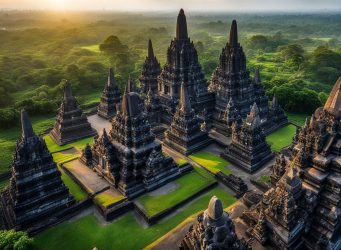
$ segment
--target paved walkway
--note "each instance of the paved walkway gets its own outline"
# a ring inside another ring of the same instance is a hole
[[[93,128],[98,132],[99,136],[102,134],[103,128],[105,128],[108,133],[111,129],[111,123],[107,120],[101,117],[96,114],[95,115],[87,116],[88,120]]]
[[[76,160],[69,162],[65,165],[64,165],[67,170],[81,183],[83,187],[86,191],[88,193],[91,195],[97,194],[106,190],[110,188],[110,186],[107,181],[102,178],[99,176],[93,171],[86,166],[80,161],[77,158]]]

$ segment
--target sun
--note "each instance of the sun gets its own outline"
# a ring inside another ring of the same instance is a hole
[[[67,8],[68,6],[68,0],[48,0],[49,4],[49,7],[52,9],[63,10]]]

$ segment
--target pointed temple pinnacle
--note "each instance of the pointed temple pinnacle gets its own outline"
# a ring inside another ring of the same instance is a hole
[[[21,117],[22,133],[22,137],[25,138],[29,138],[35,136],[35,134],[33,130],[31,122],[27,113],[24,109],[21,112]]]
[[[229,42],[230,46],[234,46],[238,45],[238,37],[237,24],[236,20],[233,20],[231,27],[230,34]]]
[[[261,81],[260,75],[260,71],[259,68],[256,68],[255,73],[255,75],[254,79],[256,83],[260,83]]]
[[[210,201],[207,209],[208,215],[211,219],[216,220],[217,220],[223,216],[223,212],[224,212],[222,203],[220,199],[215,196],[213,196]]]
[[[339,78],[335,84],[325,104],[324,109],[326,110],[337,117],[337,118],[341,116],[341,77],[339,77]]]
[[[115,84],[115,79],[113,70],[110,66],[108,76],[108,83],[107,81],[108,86],[114,86]]]
[[[185,82],[182,82],[181,87],[180,105],[181,110],[183,110],[185,112],[191,112],[191,106],[187,91],[187,89],[184,83]]]
[[[155,57],[154,54],[152,43],[151,39],[149,39],[148,46],[148,58],[152,59],[153,58]]]
[[[126,88],[125,90],[126,94],[128,93],[135,92],[135,84],[133,80],[131,78],[129,74],[128,84],[127,82]]]
[[[179,13],[177,18],[176,33],[176,38],[180,40],[186,39],[188,38],[187,25],[186,17],[183,9],[181,9]]]
[[[64,87],[64,99],[68,99],[68,98],[72,97],[71,85],[70,85],[69,81],[66,81]]]

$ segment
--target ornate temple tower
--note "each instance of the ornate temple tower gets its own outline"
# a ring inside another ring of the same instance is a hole
[[[222,154],[223,157],[250,173],[252,173],[258,169],[262,166],[273,157],[270,147],[267,143],[265,135],[262,128],[260,119],[259,110],[256,103],[254,103],[249,114],[243,123],[240,118],[237,118],[232,127],[232,142]]]
[[[115,79],[114,74],[112,68],[110,68],[109,71],[108,76],[108,80],[104,88],[98,108],[97,114],[102,117],[106,119],[111,119],[116,113],[116,108],[119,103],[120,103],[121,99],[120,93],[117,85]]]
[[[159,142],[155,140],[154,134],[151,131],[149,123],[146,114],[143,109],[143,103],[136,92],[129,91],[134,88],[132,81],[128,81],[125,92],[123,96],[120,110],[112,120],[112,129],[108,135],[105,130],[101,137],[97,138],[90,153],[88,148],[84,150],[81,158],[87,165],[95,170],[104,177],[123,194],[131,198],[150,190],[154,189],[179,176],[180,174],[179,170],[172,158],[164,156],[161,151],[161,146]]]
[[[209,144],[211,140],[208,136],[207,132],[201,131],[199,120],[195,114],[194,110],[192,109],[186,86],[183,82],[181,86],[181,91],[180,100],[173,118],[173,120],[169,128],[165,133],[165,138],[163,143],[173,149],[186,155],[201,149]]]
[[[75,98],[72,94],[70,85],[67,81],[64,87],[64,96],[53,128],[50,133],[51,137],[58,145],[62,145],[67,143],[73,141],[83,138],[96,135],[97,133],[91,126],[87,119],[86,115],[82,111]]]
[[[222,203],[216,196],[213,196],[210,201],[207,209],[201,214],[197,218],[197,223],[190,227],[189,231],[181,242],[180,249],[185,250],[213,249],[240,250],[247,250],[252,248],[243,240],[238,239],[236,234],[234,225],[227,212],[224,211]]]
[[[160,64],[154,54],[152,43],[152,42],[149,38],[148,47],[148,54],[143,65],[141,75],[139,78],[141,85],[141,92],[145,94],[147,94],[150,89],[151,89],[153,93],[156,93],[158,88],[158,84],[157,79],[160,74],[161,70]]]
[[[68,189],[61,180],[61,175],[42,137],[35,134],[28,116],[26,112],[22,110],[21,114],[22,132],[22,136],[17,142],[12,165],[12,175],[9,186],[1,193],[1,204],[3,213],[7,226],[19,230],[24,230],[28,229],[36,223],[41,223],[49,217],[51,217],[74,203],[74,199],[69,193]]]
[[[186,16],[185,15],[183,9],[181,9],[177,18],[176,33],[176,37],[172,40],[167,52],[167,61],[158,79],[158,94],[164,111],[162,114],[162,122],[170,124],[172,116],[175,111],[179,99],[182,80],[185,82],[191,104],[197,113],[200,113],[205,107],[208,112],[213,108],[214,102],[214,95],[208,92],[207,87],[207,83],[201,70],[196,49],[188,36]]]
[[[260,207],[264,208],[267,215],[267,225],[271,235],[278,235],[272,237],[273,243],[281,249],[296,249],[296,246],[304,245],[306,249],[341,249],[340,227],[341,221],[341,143],[341,128],[340,124],[341,114],[341,76],[334,86],[324,107],[319,107],[298,132],[293,141],[290,163],[286,165],[286,173],[280,178],[285,160],[279,158],[271,178],[273,180],[280,179],[275,188],[270,189],[264,196],[264,202],[257,205],[257,209],[248,214],[259,213]],[[282,197],[288,197],[288,199],[281,201]],[[282,232],[281,235],[275,232]]]
[[[261,84],[259,70],[256,70],[255,77],[254,79],[251,78],[246,67],[246,58],[243,49],[238,41],[237,21],[233,20],[231,27],[229,39],[220,56],[218,65],[212,76],[209,87],[209,90],[215,94],[215,107],[213,117],[213,125],[219,132],[229,136],[232,131],[232,125],[239,115],[244,119],[250,111],[250,107],[255,102],[257,103],[259,110],[260,122],[266,133],[270,132],[283,125],[275,123],[270,116],[268,104],[268,99]]]

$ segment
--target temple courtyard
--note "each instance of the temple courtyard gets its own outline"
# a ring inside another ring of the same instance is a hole
[[[215,177],[219,171],[227,175],[232,174],[242,178],[250,190],[262,191],[251,180],[267,183],[269,179],[270,167],[273,163],[274,159],[252,175],[241,170],[221,157],[220,153],[225,149],[223,144],[212,143],[204,149],[186,156],[179,153],[163,145],[163,154],[173,158],[180,168],[191,165],[193,169],[179,178],[153,191],[133,199],[132,202],[134,207],[117,216],[112,220],[106,220],[101,211],[114,207],[118,204],[123,204],[128,201],[105,180],[78,160],[83,148],[88,144],[93,145],[93,137],[82,139],[72,143],[61,146],[55,144],[47,134],[44,138],[62,174],[62,179],[79,204],[85,204],[92,199],[91,206],[87,205],[74,217],[62,223],[39,234],[35,238],[35,246],[39,249],[90,249],[94,247],[101,249],[113,248],[118,249],[140,249],[145,248],[168,249],[177,242],[179,237],[186,232],[195,219],[197,214],[206,208],[209,200],[214,195],[220,197],[224,207],[237,217],[241,214],[244,205],[237,199],[235,193]],[[289,145],[296,129],[294,125],[290,124],[267,136],[268,141],[275,152]],[[110,123],[106,120],[95,115],[91,115],[87,118],[92,125],[101,135],[103,128],[110,129]],[[219,135],[211,131],[211,137]],[[238,227],[243,226],[236,224],[238,234]],[[227,139],[221,136],[222,141]]]

